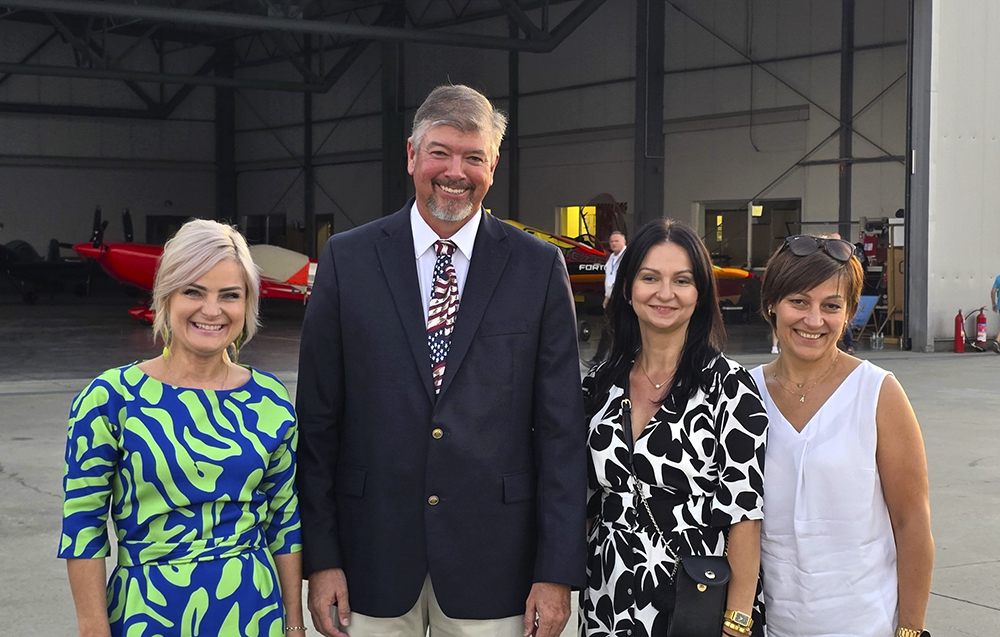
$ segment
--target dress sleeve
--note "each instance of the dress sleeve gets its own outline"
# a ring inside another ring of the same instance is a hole
[[[285,428],[282,441],[271,457],[261,487],[267,499],[268,511],[264,524],[265,536],[271,555],[301,552],[301,536],[298,499],[295,481],[296,453],[298,438],[297,422],[292,412],[290,424]]]
[[[762,519],[764,461],[768,421],[767,415],[755,383],[749,373],[741,366],[723,376],[715,418],[715,424],[720,443],[716,452],[719,480],[712,507],[711,527],[727,527],[744,520]]]
[[[65,454],[63,521],[58,558],[103,558],[109,555],[110,547],[107,535],[107,522],[112,494],[112,483],[119,455],[117,415],[112,406],[113,386],[98,377],[74,400],[69,417],[68,437]]]

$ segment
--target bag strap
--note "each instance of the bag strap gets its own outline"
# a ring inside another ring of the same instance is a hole
[[[668,536],[663,533],[649,504],[648,499],[644,498],[639,487],[639,480],[635,473],[634,465],[631,461],[632,454],[634,454],[634,445],[629,445],[630,455],[630,468],[633,479],[634,494],[642,503],[653,524],[655,530],[663,542],[668,554],[674,562],[674,567],[670,575],[671,582],[673,581],[679,569],[681,559],[675,551],[671,548]],[[624,431],[627,441],[632,441],[631,401],[629,397],[629,381],[627,375],[625,381],[624,396],[622,403],[623,419],[622,419]],[[728,557],[728,546],[729,534],[725,531],[725,545],[723,557]],[[721,440],[717,440],[717,444],[721,444]]]
[[[639,487],[639,480],[635,473],[634,465],[631,461],[631,457],[634,452],[634,446],[630,450],[630,468],[633,479],[634,494],[643,504],[653,524],[655,530],[663,542],[668,554],[673,559],[674,567],[670,575],[670,581],[674,580],[680,565],[680,559],[670,546],[669,538],[662,532],[647,500],[643,496]],[[631,401],[628,397],[628,382],[626,379],[625,396],[622,401],[623,419],[624,434],[631,440],[632,433]]]

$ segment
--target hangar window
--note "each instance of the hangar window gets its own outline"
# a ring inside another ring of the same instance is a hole
[[[722,266],[756,267],[763,266],[774,251],[780,247],[785,237],[801,232],[801,200],[765,200],[750,206],[749,221],[752,234],[748,243],[748,211],[746,202],[715,202],[703,204],[704,216],[703,237],[715,264]],[[748,244],[750,251],[748,260]]]
[[[556,217],[556,223],[557,233],[570,238],[575,238],[586,235],[597,235],[597,206],[571,206],[557,208]]]

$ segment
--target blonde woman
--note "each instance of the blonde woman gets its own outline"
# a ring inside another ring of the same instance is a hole
[[[184,225],[165,247],[155,279],[152,302],[155,312],[154,333],[165,345],[162,356],[103,372],[74,401],[70,413],[64,485],[64,521],[58,556],[66,559],[81,636],[224,635],[303,635],[298,504],[294,485],[297,421],[285,388],[274,376],[236,363],[240,348],[253,337],[258,327],[259,277],[243,237],[233,228],[213,221],[193,220]],[[104,559],[111,552],[105,525],[110,510],[118,542],[117,564],[108,579]]]

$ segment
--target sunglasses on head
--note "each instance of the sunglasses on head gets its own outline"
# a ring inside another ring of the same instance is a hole
[[[815,237],[808,235],[794,235],[786,238],[784,246],[788,248],[794,256],[806,256],[822,249],[835,260],[846,263],[850,260],[854,253],[854,245],[845,240]]]

